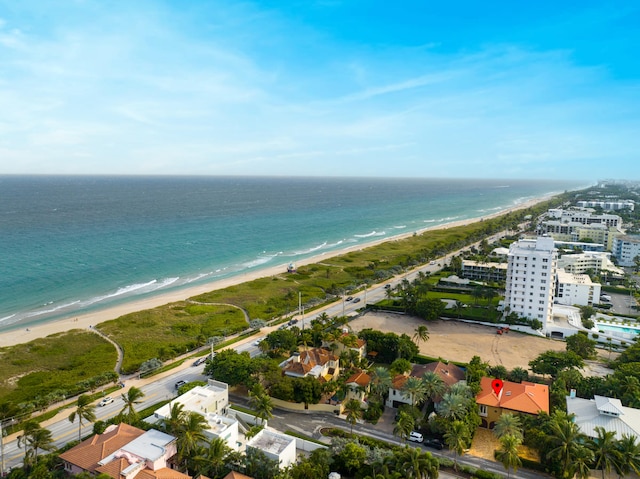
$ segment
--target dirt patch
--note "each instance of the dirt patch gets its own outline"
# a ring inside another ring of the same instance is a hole
[[[547,350],[565,351],[565,342],[510,331],[508,334],[498,335],[495,327],[466,323],[453,320],[442,320],[427,322],[415,317],[390,313],[370,312],[348,323],[355,332],[368,328],[400,334],[404,333],[413,338],[417,326],[426,325],[429,330],[429,341],[419,343],[420,354],[432,357],[467,363],[476,355],[491,365],[503,365],[510,370],[517,366],[528,369],[528,363]]]

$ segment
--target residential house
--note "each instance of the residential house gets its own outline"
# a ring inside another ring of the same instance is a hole
[[[280,364],[284,374],[288,376],[302,378],[302,377],[311,376],[326,382],[334,380],[339,375],[339,361],[338,357],[326,349],[322,348],[312,348],[295,354]]]
[[[573,394],[566,397],[567,413],[576,415],[574,421],[580,428],[580,431],[591,438],[596,438],[598,434],[594,431],[596,427],[602,427],[607,431],[614,432],[617,439],[621,439],[623,434],[630,436],[640,437],[640,409],[631,408],[623,406],[620,400],[597,395],[591,400],[578,398]]]
[[[358,358],[361,359],[365,357],[367,353],[366,348],[366,341],[356,337],[351,333],[344,331],[340,340],[328,342],[324,340],[323,347],[332,351],[335,355],[339,357],[346,351],[354,351],[358,354]],[[344,339],[349,337],[353,335],[352,344]],[[348,345],[345,345],[345,341]]]
[[[207,426],[204,432],[208,439],[222,438],[231,449],[238,450],[238,424],[237,420],[225,416],[228,405],[228,384],[210,379],[206,386],[197,386],[158,409],[154,413],[154,418],[159,421],[170,417],[172,408],[175,403],[183,404],[183,410],[187,412],[195,412],[203,416],[207,422]]]
[[[105,474],[117,479],[189,479],[191,477],[170,468],[170,461],[177,452],[176,439],[172,436],[154,429],[147,431],[122,423],[121,424],[108,426],[104,433],[95,435],[60,455],[65,471],[74,475],[86,472],[92,475]]]
[[[413,365],[411,372],[407,375],[397,375],[392,380],[392,384],[390,388],[386,406],[396,408],[403,404],[411,404],[411,400],[410,396],[404,393],[404,386],[409,376],[418,378],[422,378],[426,372],[435,372],[449,388],[457,382],[465,380],[466,376],[463,370],[454,364],[446,364],[439,361],[423,365],[417,364]],[[439,398],[432,398],[435,402],[439,402]]]
[[[345,402],[351,399],[356,399],[362,402],[366,402],[366,398],[369,392],[371,377],[366,371],[358,370],[348,378],[345,383],[348,389],[344,403]]]
[[[247,451],[252,449],[261,451],[270,459],[275,460],[281,469],[285,469],[296,461],[296,441],[294,437],[282,434],[269,428],[264,428],[257,434],[247,442],[246,447]]]
[[[480,383],[481,390],[476,397],[476,401],[482,421],[481,426],[487,428],[492,429],[501,415],[506,412],[536,415],[541,411],[549,414],[549,386],[540,384],[527,382],[517,383],[503,380],[503,387],[497,395],[493,389],[492,384],[493,378],[483,377]]]

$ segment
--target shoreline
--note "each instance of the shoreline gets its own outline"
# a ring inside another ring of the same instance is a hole
[[[251,271],[179,290],[162,293],[156,296],[128,301],[121,304],[82,314],[74,314],[67,317],[30,326],[24,329],[19,326],[15,328],[0,332],[0,348],[25,343],[57,333],[61,333],[76,329],[89,329],[93,326],[134,312],[150,309],[171,303],[186,300],[194,296],[262,278],[285,274],[288,263]],[[501,216],[517,210],[525,209],[550,199],[559,193],[555,193],[531,199],[519,204],[488,215],[456,221],[400,234],[366,243],[351,246],[335,251],[321,253],[296,262],[297,267],[319,262],[351,252],[368,248],[391,241],[398,241],[412,236],[416,234],[462,226]]]

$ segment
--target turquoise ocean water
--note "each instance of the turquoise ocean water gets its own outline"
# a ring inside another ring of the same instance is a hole
[[[297,260],[324,252],[329,252],[449,222],[488,215],[537,197],[588,185],[551,181],[336,178],[170,177],[0,176],[0,331],[71,316],[131,300]]]

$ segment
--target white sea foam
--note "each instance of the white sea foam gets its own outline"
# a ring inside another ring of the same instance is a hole
[[[326,241],[321,244],[314,247],[309,248],[309,249],[301,251],[299,250],[294,252],[293,255],[297,256],[299,255],[303,255],[307,254],[312,253],[326,247],[327,246],[327,242]]]
[[[261,256],[254,260],[243,263],[242,262],[242,267],[245,268],[254,268],[262,265],[267,263],[272,260],[275,256]]]
[[[354,237],[359,238],[365,238],[374,236],[378,236],[379,234],[375,230],[371,232],[366,234],[355,234]],[[384,232],[383,233],[384,235]]]
[[[408,226],[404,225],[400,225],[396,226],[393,226],[394,229],[404,229]]]
[[[0,323],[7,322],[12,318],[13,318],[17,315],[15,314],[11,314],[11,315],[1,318],[0,319]]]
[[[30,318],[43,315],[48,314],[54,313],[71,307],[81,302],[78,300],[72,302],[59,305],[52,308],[44,309],[28,312],[23,315],[24,318]],[[52,303],[48,303],[48,305]]]

